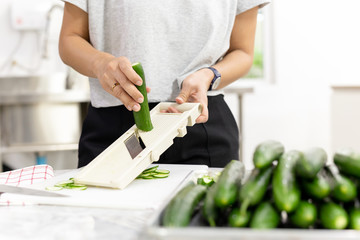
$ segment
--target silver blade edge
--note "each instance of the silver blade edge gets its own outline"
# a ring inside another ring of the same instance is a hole
[[[136,136],[135,137],[135,133],[134,133],[123,142],[128,150],[129,153],[133,160],[143,149],[143,148],[140,143]]]

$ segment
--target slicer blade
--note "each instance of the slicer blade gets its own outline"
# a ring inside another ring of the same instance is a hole
[[[124,141],[124,143],[132,159],[134,159],[144,148],[143,146],[142,148],[140,141],[135,135],[135,133],[134,133]]]

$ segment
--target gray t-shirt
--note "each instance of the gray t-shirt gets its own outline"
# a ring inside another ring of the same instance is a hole
[[[149,102],[174,101],[179,92],[182,81],[190,74],[200,69],[215,64],[227,51],[229,47],[230,37],[236,15],[257,6],[261,7],[271,0],[135,0],[64,0],[77,6],[89,14],[89,26],[90,42],[96,49],[110,53],[116,56],[125,56],[132,62],[141,62],[145,72],[146,84],[152,89],[148,96]],[[105,107],[121,105],[121,101],[111,95],[104,90],[97,79],[89,78],[90,86],[91,102],[94,107]]]

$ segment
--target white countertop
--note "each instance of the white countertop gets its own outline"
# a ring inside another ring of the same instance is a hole
[[[106,240],[119,239],[126,240],[141,239],[140,235],[147,220],[155,210],[142,210],[142,211],[99,208],[66,207],[56,206],[14,206],[12,207],[0,207],[0,239],[4,239],[49,240],[58,240],[62,239],[71,240],[83,240],[102,239]]]
[[[114,239],[131,240],[137,240],[144,239],[149,240],[148,237],[142,237],[144,227],[150,224],[151,217],[163,207],[159,204],[158,208],[136,209],[123,209],[111,208],[85,207],[42,205],[16,206],[0,206],[0,239],[23,239],[30,240],[34,239],[55,240],[63,239],[70,240],[82,240],[103,239],[110,240]],[[59,171],[55,171],[54,179],[72,172],[75,170],[63,170]],[[187,165],[187,168],[199,169],[201,165]],[[177,175],[173,169],[173,178]],[[183,171],[180,166],[179,173]],[[170,193],[164,193],[165,196]]]

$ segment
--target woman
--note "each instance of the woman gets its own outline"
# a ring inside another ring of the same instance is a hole
[[[132,62],[141,62],[144,69],[149,93],[148,97],[151,109],[159,102],[168,101],[175,101],[180,104],[186,102],[199,102],[204,106],[195,126],[188,128],[188,134],[183,138],[176,138],[173,145],[161,156],[159,163],[204,164],[213,167],[224,167],[231,159],[238,159],[238,129],[235,121],[219,90],[246,74],[252,65],[255,33],[258,8],[266,4],[266,0],[142,0],[135,1],[125,0],[66,0],[59,45],[60,56],[65,63],[84,75],[89,76],[91,100],[87,116],[84,122],[79,145],[79,167],[86,165],[126,131],[134,124],[132,111],[139,111],[143,97],[134,85],[141,85],[142,80],[131,67]]]

